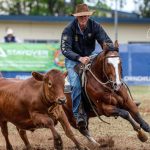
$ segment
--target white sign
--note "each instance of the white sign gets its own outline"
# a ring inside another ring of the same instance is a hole
[[[144,81],[149,82],[150,82],[150,76],[125,76],[124,79],[124,81],[128,81],[126,82],[130,81],[143,82],[143,81],[146,82]]]
[[[65,0],[66,3],[70,3],[72,1],[70,0]]]

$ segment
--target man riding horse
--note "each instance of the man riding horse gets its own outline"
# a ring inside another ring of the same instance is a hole
[[[61,41],[61,49],[63,54],[66,58],[65,59],[65,65],[68,72],[68,78],[72,89],[71,98],[72,98],[73,110],[74,117],[76,118],[76,121],[78,128],[86,129],[87,123],[87,116],[80,104],[81,100],[81,85],[79,77],[75,71],[74,70],[74,66],[80,63],[85,64],[85,65],[89,63],[90,59],[90,57],[89,56],[93,54],[95,49],[95,45],[96,41],[102,46],[103,42],[112,43],[111,39],[109,37],[105,31],[100,24],[89,18],[94,12],[95,11],[89,11],[89,7],[85,4],[78,4],[76,7],[76,13],[72,14],[75,18],[64,30],[62,34]]]

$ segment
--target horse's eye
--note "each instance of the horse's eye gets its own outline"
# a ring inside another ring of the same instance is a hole
[[[51,88],[52,86],[52,82],[50,81],[48,81],[48,87]]]

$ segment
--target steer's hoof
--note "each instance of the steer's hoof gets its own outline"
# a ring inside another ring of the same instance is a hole
[[[32,145],[27,145],[27,146],[22,149],[25,150],[32,150],[34,149],[30,146]]]
[[[81,150],[91,150],[89,148],[82,145],[80,145],[76,147],[78,148],[76,149]]]
[[[146,142],[148,139],[147,134],[146,136],[146,132],[145,134],[141,129],[137,131],[139,132],[138,133],[137,136],[141,142]]]
[[[61,139],[62,138],[54,140],[54,146],[56,150],[63,150],[63,143]]]
[[[7,145],[6,148],[8,150],[13,150],[13,149],[12,145]]]

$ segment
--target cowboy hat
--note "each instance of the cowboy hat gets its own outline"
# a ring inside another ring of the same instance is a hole
[[[75,13],[73,14],[72,15],[76,17],[79,16],[90,16],[96,11],[89,11],[89,9],[87,5],[83,3],[84,4],[78,4],[76,7]]]

